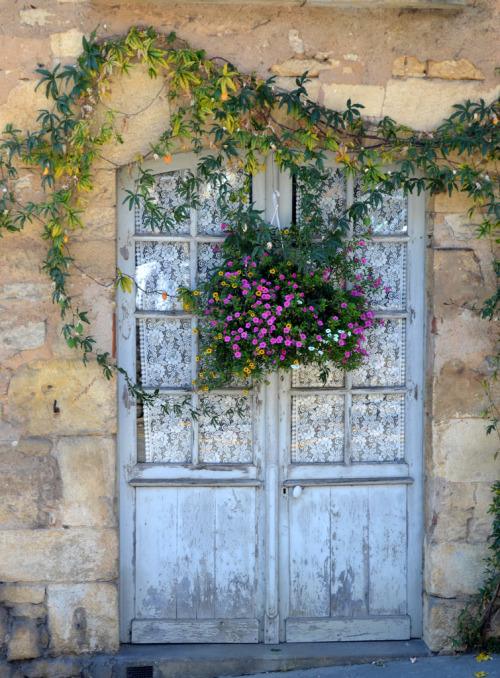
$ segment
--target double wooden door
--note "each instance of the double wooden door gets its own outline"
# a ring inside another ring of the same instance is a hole
[[[174,291],[181,284],[194,284],[214,266],[213,245],[221,239],[220,220],[209,184],[198,208],[177,231],[164,236],[144,228],[141,214],[120,208],[119,267],[137,280],[137,294],[119,297],[119,364],[170,403],[168,416],[158,407],[140,409],[129,399],[125,381],[120,381],[121,515],[121,595],[122,641],[138,643],[283,642],[417,638],[421,632],[421,486],[423,334],[423,205],[421,199],[394,195],[372,217],[374,236],[367,249],[367,258],[381,274],[389,291],[381,289],[374,301],[376,315],[385,321],[370,334],[368,363],[352,375],[333,371],[324,386],[313,369],[301,367],[290,374],[273,375],[270,383],[245,400],[245,417],[223,415],[217,427],[206,416],[194,421],[186,411],[175,412],[174,406],[188,396],[195,407],[200,396],[192,392],[191,382],[196,374],[196,321],[175,301],[158,293]],[[293,194],[290,180],[272,170],[253,181],[253,200],[272,217],[272,192],[279,188],[281,224],[291,219]],[[195,160],[188,155],[173,159],[168,172],[157,176],[156,195],[166,210],[177,204],[176,183]],[[356,195],[356,186],[344,180],[332,165],[330,189],[324,199],[324,210],[337,211]],[[215,412],[225,412],[242,394],[235,388],[205,395]],[[134,176],[120,177],[124,189],[133,184]]]

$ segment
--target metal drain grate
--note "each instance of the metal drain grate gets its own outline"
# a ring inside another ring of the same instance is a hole
[[[137,666],[135,667],[127,667],[126,678],[153,678],[153,666]]]

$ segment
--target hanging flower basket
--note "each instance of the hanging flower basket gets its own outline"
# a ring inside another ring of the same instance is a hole
[[[280,369],[290,371],[302,365],[317,364],[321,380],[325,383],[332,366],[347,371],[356,369],[364,362],[367,352],[365,348],[366,334],[375,322],[369,303],[370,292],[381,285],[381,280],[375,279],[363,256],[364,240],[355,240],[329,254],[325,265],[301,258],[301,251],[297,244],[300,227],[292,227],[283,231],[269,227],[270,239],[256,256],[244,253],[245,247],[236,248],[227,241],[220,244],[225,263],[215,270],[209,281],[193,292],[184,288],[179,291],[185,306],[203,319],[199,327],[199,377],[196,386],[205,391],[243,383],[246,388],[266,380],[269,374]]]

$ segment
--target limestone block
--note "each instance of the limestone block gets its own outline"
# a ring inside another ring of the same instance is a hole
[[[42,26],[53,23],[49,19],[50,16],[54,16],[48,10],[37,8],[30,9],[20,10],[19,14],[21,23],[26,24],[30,26]]]
[[[113,439],[97,437],[69,437],[60,439],[57,445],[56,452],[62,479],[63,491],[61,506],[61,519],[64,525],[77,526],[116,526],[116,481],[115,444]]]
[[[435,421],[445,421],[452,417],[479,417],[486,404],[482,384],[483,375],[477,370],[473,369],[460,359],[448,360],[441,368],[439,373],[434,380],[433,415]]]
[[[494,482],[498,476],[498,463],[493,457],[499,443],[491,436],[485,436],[485,422],[481,419],[455,419],[442,426],[433,426],[433,438],[433,475],[444,478],[451,482]]]
[[[478,318],[477,312],[462,309],[452,296],[447,301],[447,305],[431,310],[437,317],[434,346],[434,369],[437,374],[446,362],[460,357],[473,368],[477,365],[481,365],[485,358],[494,352],[497,339],[497,329],[494,323]]]
[[[28,81],[20,81],[19,84],[10,91],[7,102],[0,110],[0,129],[3,130],[8,123],[15,123],[16,128],[23,130],[35,128],[38,111],[46,107],[47,101],[42,86],[35,92],[36,82]]]
[[[116,245],[114,239],[78,240],[71,241],[69,249],[71,255],[78,263],[79,269],[101,283],[110,285],[114,279],[116,274]],[[116,217],[113,217],[113,233],[115,232],[116,226]],[[81,275],[80,270],[76,272]]]
[[[40,604],[22,603],[24,604],[19,604],[12,607],[11,613],[14,617],[19,618],[37,620],[43,619],[47,613],[47,609],[44,604]]]
[[[4,584],[0,586],[0,602],[6,602],[16,604],[23,604],[27,603],[38,604],[43,603],[45,599],[45,587],[40,585],[12,584]]]
[[[76,57],[80,55],[82,51],[82,43],[83,33],[82,33],[76,29],[70,29],[69,31],[58,33],[53,33],[50,37],[51,46],[53,55],[55,58]]]
[[[475,506],[473,514],[469,524],[468,541],[473,542],[485,542],[492,532],[493,526],[493,516],[488,511],[493,498],[491,490],[491,483],[477,483],[474,495],[475,499]]]
[[[484,561],[487,551],[487,545],[472,544],[460,542],[427,545],[425,563],[425,589],[428,594],[444,598],[458,598],[473,595],[484,581]]]
[[[116,118],[117,129],[122,134],[123,144],[112,143],[104,147],[101,152],[104,157],[112,163],[122,166],[136,160],[138,156],[145,155],[151,151],[150,144],[156,142],[169,125],[170,109],[165,89],[159,94],[162,84],[162,79],[152,80],[144,70],[135,69],[130,76],[118,76],[114,79],[111,97],[108,105],[119,111]],[[98,111],[101,116],[103,111]],[[140,111],[141,115],[135,115]]]
[[[22,366],[11,378],[8,391],[10,416],[15,423],[21,424],[27,434],[38,435],[77,435],[114,433],[116,429],[116,383],[112,380],[106,380],[99,366],[91,360],[85,367],[81,360],[62,360],[44,361],[38,360]],[[55,400],[59,412],[54,411]]]
[[[56,584],[48,586],[48,621],[51,638],[51,652],[70,653],[78,653],[97,651],[115,651],[118,647],[118,597],[116,585],[104,583],[92,583],[75,585]]]
[[[471,199],[465,191],[463,192],[455,192],[450,196],[446,193],[438,193],[430,197],[428,206],[431,211],[438,212],[442,212],[448,214],[454,213],[463,215],[467,219],[467,213],[472,205]]]
[[[297,54],[301,54],[304,52],[304,48],[302,39],[298,30],[290,29],[288,35],[290,47],[292,48],[293,52]]]
[[[427,63],[427,77],[432,78],[438,78],[448,80],[477,80],[481,81],[485,79],[484,73],[477,68],[465,57],[459,60],[449,59],[438,62],[430,60]]]
[[[427,533],[433,542],[452,542],[466,539],[468,532],[468,525],[473,513],[475,505],[474,493],[475,485],[468,483],[451,483],[438,479],[434,481],[429,481],[427,489],[427,509],[429,524]]]
[[[31,662],[28,666],[23,667],[23,676],[26,678],[67,678],[80,677],[82,674],[82,668],[77,662],[60,659],[39,659]],[[71,1],[69,0],[58,0],[61,1]]]
[[[39,303],[50,298],[51,292],[50,282],[48,281],[44,283],[26,283],[22,282],[10,283],[5,283],[0,294],[0,299],[8,301],[22,301],[26,303]]]
[[[495,99],[500,91],[500,87],[485,91],[474,83],[455,81],[441,81],[418,78],[412,78],[407,80],[393,79],[387,83],[386,94],[383,107],[382,115],[391,117],[401,124],[410,126],[418,130],[430,130],[436,127],[453,112],[452,106],[456,103],[461,103],[468,99],[475,100],[483,98],[487,101]],[[356,97],[352,97],[353,102]]]
[[[465,605],[465,601],[456,601],[444,600],[424,595],[424,631],[423,638],[431,651],[436,652],[443,650],[450,649],[451,643],[451,639],[457,634],[457,624],[458,616]]]
[[[299,77],[306,73],[308,77],[313,78],[318,77],[319,72],[332,66],[329,59],[325,61],[318,61],[314,59],[300,58],[293,58],[287,60],[280,64],[273,65],[270,69],[273,74],[286,77]]]
[[[35,437],[27,437],[21,439],[16,446],[17,451],[25,455],[35,455],[44,456],[50,453],[52,446],[52,441],[48,439]]]
[[[59,498],[61,494],[61,483],[57,463],[54,458],[46,456],[26,456],[16,451],[0,455],[0,478],[2,476],[3,490],[0,494],[0,525],[1,529],[12,528],[32,528],[49,525],[54,522],[54,514],[57,510]]]
[[[397,58],[393,63],[392,70],[392,76],[395,78],[402,78],[413,77],[422,78],[426,76],[426,61],[422,62],[415,57],[406,55]]]
[[[8,638],[8,633],[10,629],[10,623],[8,611],[4,607],[0,607],[0,651],[3,651],[5,649]]]
[[[0,348],[18,350],[25,350],[39,348],[45,343],[45,322],[29,322],[22,325],[10,323],[3,324],[0,328]]]
[[[353,103],[357,103],[364,106],[362,113],[363,116],[379,118],[381,116],[385,92],[383,87],[371,85],[329,84],[323,84],[324,100],[321,102],[327,107],[336,110],[344,110],[348,99]]]
[[[0,562],[0,580],[6,582],[30,582],[70,580],[77,582],[100,580],[110,580],[117,577],[117,562],[118,556],[117,535],[114,529],[75,528],[71,529],[6,530],[0,531],[0,550],[3,556]]]
[[[8,645],[7,656],[7,661],[21,660],[35,658],[41,656],[40,637],[40,631],[36,623],[31,620],[22,620],[14,622],[12,626],[10,634],[10,640]]]

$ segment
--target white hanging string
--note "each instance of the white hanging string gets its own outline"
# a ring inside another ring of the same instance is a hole
[[[272,226],[275,222],[276,219],[276,226],[277,226],[279,230],[281,230],[281,226],[279,216],[279,200],[280,194],[278,190],[274,190],[273,195],[274,212],[271,220],[271,224]]]

